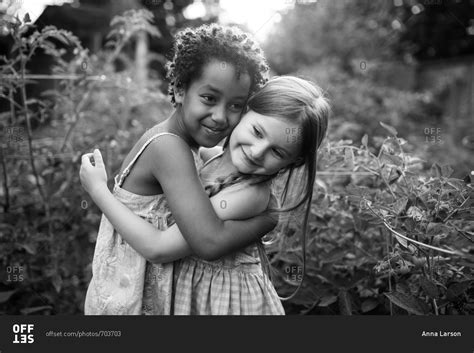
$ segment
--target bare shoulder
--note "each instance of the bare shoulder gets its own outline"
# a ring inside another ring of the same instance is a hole
[[[195,169],[194,159],[189,145],[182,139],[173,135],[167,134],[154,139],[143,152],[144,158],[149,170],[162,174],[168,172],[172,172],[181,171],[185,173]]]

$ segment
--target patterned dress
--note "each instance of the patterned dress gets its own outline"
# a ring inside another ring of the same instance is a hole
[[[121,238],[104,214],[101,220],[92,266],[93,275],[87,291],[84,310],[86,315],[132,315],[147,314],[151,315],[170,314],[173,276],[173,263],[161,264],[154,264],[149,262]],[[174,224],[174,220],[170,211],[164,194],[144,196],[138,195],[121,188],[124,181],[137,159],[149,144],[157,138],[166,134],[180,137],[169,133],[158,133],[149,138],[121,174],[115,178],[115,185],[113,191],[114,196],[136,214],[148,221],[160,230],[164,230]],[[193,151],[195,162],[199,162],[199,156]]]
[[[207,261],[191,256],[168,264],[151,264],[121,238],[103,214],[97,239],[92,268],[93,276],[86,295],[85,308],[85,315],[167,315],[171,314],[180,315],[284,315],[284,311],[273,285],[262,269],[259,253],[262,249],[255,244],[215,261]],[[120,188],[137,159],[148,145],[155,139],[168,133],[159,133],[149,138],[120,176],[115,177],[114,196],[136,214],[148,221],[160,230],[164,230],[175,223],[164,195],[138,195]],[[198,155],[193,150],[193,155],[198,171],[203,165]]]
[[[263,270],[261,262],[263,255],[263,246],[259,243],[252,245],[214,261],[207,261],[194,256],[189,256],[175,262],[174,271],[172,308],[172,314],[177,315],[285,315],[284,309],[273,285]],[[213,159],[221,156],[218,155],[206,162],[199,170],[209,163]]]

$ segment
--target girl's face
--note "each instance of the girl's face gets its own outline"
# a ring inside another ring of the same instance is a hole
[[[259,114],[250,109],[242,118],[240,122],[233,131],[230,137],[228,146],[232,162],[239,172],[247,174],[272,175],[276,173],[281,169],[297,161],[301,151],[301,127],[299,123],[279,117],[267,116]]]
[[[185,130],[198,146],[213,147],[229,134],[239,121],[244,106],[248,97],[251,81],[250,76],[244,72],[237,78],[235,67],[231,64],[216,60],[212,60],[203,67],[201,76],[191,82],[185,90],[177,91],[175,95],[176,102],[183,106],[182,122]]]

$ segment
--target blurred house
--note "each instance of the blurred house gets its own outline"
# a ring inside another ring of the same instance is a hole
[[[73,32],[81,41],[84,47],[89,48],[91,52],[96,52],[101,48],[103,39],[109,30],[109,25],[115,11],[113,3],[107,0],[98,0],[88,3],[81,2],[80,6],[73,4],[65,4],[61,6],[47,6],[41,15],[37,20],[36,23],[40,29],[47,25],[51,25]]]
[[[72,32],[80,39],[84,47],[88,48],[92,52],[96,52],[102,47],[102,43],[109,29],[110,21],[117,11],[119,10],[117,4],[124,1],[113,2],[108,0],[97,0],[93,1],[81,1],[80,7],[78,2],[68,3],[63,3],[60,1],[55,1],[56,5],[52,5],[38,6],[41,4],[35,4],[34,9],[36,12],[34,16],[30,17],[35,24],[40,32],[44,27],[52,25]],[[27,70],[32,74],[50,75],[52,65],[55,60],[51,56],[44,54],[42,50],[37,50],[34,55],[27,64]],[[53,79],[38,79],[36,83],[27,85],[27,93],[28,97],[39,97],[41,93],[46,90],[55,88],[58,81]],[[8,35],[0,36],[0,55],[10,56],[13,43],[12,37]],[[9,109],[7,101],[0,101],[0,111],[5,111]],[[26,9],[16,9],[16,13],[19,17],[23,12],[27,13]],[[57,43],[58,47],[63,44]],[[27,7],[28,3],[23,3]]]

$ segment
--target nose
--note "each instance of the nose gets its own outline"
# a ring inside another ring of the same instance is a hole
[[[216,105],[213,110],[211,119],[213,120],[217,128],[224,128],[227,124],[227,118],[226,113],[227,113],[226,109],[224,105],[220,104],[221,105]]]
[[[266,147],[265,143],[261,142],[257,143],[254,143],[250,148],[251,158],[257,160],[261,160],[263,157],[266,151]]]

